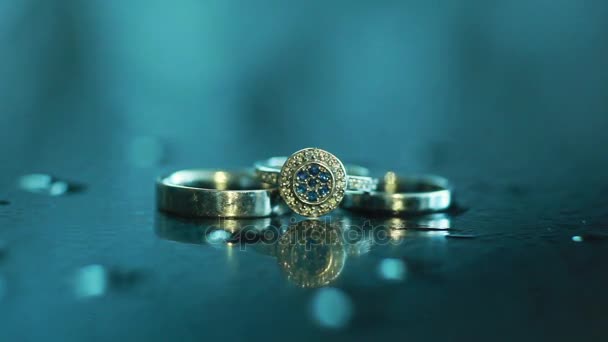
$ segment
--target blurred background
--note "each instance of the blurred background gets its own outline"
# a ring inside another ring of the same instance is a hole
[[[530,167],[542,174],[549,171],[536,167],[557,153],[570,156],[560,166],[571,171],[577,163],[582,170],[608,158],[602,147],[606,146],[608,121],[608,44],[605,38],[608,27],[608,5],[601,1],[539,0],[445,2],[441,1],[189,1],[45,1],[25,0],[0,3],[0,105],[3,139],[8,149],[22,152],[44,164],[47,157],[64,159],[65,167],[82,168],[97,158],[121,155],[129,137],[152,136],[171,147],[171,160],[189,165],[238,166],[272,155],[284,155],[309,145],[325,148],[342,158],[385,168],[396,166],[412,171],[440,168],[442,161],[467,173],[484,171],[466,164],[507,160],[510,168]],[[61,144],[61,150],[51,156],[47,148]],[[1,163],[9,169],[19,168],[19,162]]]
[[[0,0],[0,323],[0,340],[105,340],[113,338],[198,340],[226,335],[231,337],[353,340],[358,337],[391,338],[406,331],[411,340],[471,339],[542,340],[546,337],[605,341],[607,275],[601,266],[608,256],[603,243],[576,245],[584,234],[605,234],[608,152],[608,2],[597,0],[333,1],[133,0]],[[363,164],[377,171],[432,172],[453,180],[458,201],[468,211],[448,219],[447,226],[483,237],[473,242],[450,241],[418,249],[381,249],[351,263],[334,286],[346,295],[355,317],[338,335],[324,330],[309,317],[308,304],[315,292],[293,288],[280,273],[274,260],[252,253],[235,253],[166,241],[155,235],[154,179],[161,173],[187,167],[237,168],[274,155],[288,155],[304,147],[322,147],[346,162]],[[407,282],[387,284],[373,277],[378,260],[387,257],[420,260]],[[67,279],[103,277],[108,271],[119,286],[84,301]],[[77,183],[54,183],[39,172]],[[260,328],[268,317],[273,321],[272,334]],[[233,326],[234,314],[247,318]]]

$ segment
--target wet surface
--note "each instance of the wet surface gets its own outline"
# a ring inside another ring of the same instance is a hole
[[[0,262],[5,257],[7,253],[7,249],[6,244],[4,241],[0,240]]]
[[[192,1],[182,4],[106,1],[0,1],[0,49],[0,243],[0,341],[285,341],[607,341],[608,309],[608,180],[608,124],[606,36],[607,3],[506,1],[491,4],[480,1],[429,3],[424,1],[360,2],[276,2],[266,10],[256,2]],[[185,220],[156,212],[154,196],[155,178],[181,168],[248,168],[255,160],[287,155],[306,147],[321,147],[347,163],[361,164],[377,172],[430,173],[446,177],[454,184],[456,205],[444,214],[406,218],[366,217],[357,212],[337,211],[328,222],[288,216],[255,220]]]
[[[543,174],[520,159],[472,163],[470,173],[454,164],[427,170],[450,178],[455,185],[456,205],[445,213],[408,217],[364,216],[360,213],[341,210],[319,221],[291,215],[258,219],[184,219],[157,212],[154,206],[154,181],[157,176],[182,167],[222,167],[290,153],[281,149],[262,150],[255,156],[190,157],[179,153],[165,156],[160,166],[156,152],[145,158],[147,162],[133,165],[133,144],[112,147],[103,158],[88,159],[79,147],[66,143],[44,148],[44,159],[20,159],[19,150],[8,150],[12,163],[2,174],[0,196],[11,201],[0,209],[0,326],[9,339],[37,340],[50,337],[62,340],[105,339],[115,337],[154,340],[231,338],[271,339],[288,336],[292,340],[408,337],[412,341],[486,339],[497,340],[603,340],[608,319],[608,272],[604,272],[608,261],[608,214],[605,204],[606,185],[599,157],[591,154],[579,167],[595,165],[585,178],[573,183],[570,171]],[[398,169],[398,162],[369,161],[381,172],[386,168]],[[147,138],[134,144],[156,149],[158,139]],[[73,184],[87,184],[86,191],[69,191]],[[31,170],[50,170],[57,175],[27,173]],[[59,197],[54,184],[67,183]],[[518,172],[503,172],[517,164]],[[65,150],[75,153],[65,160]],[[486,170],[482,176],[475,173],[478,168]],[[24,324],[22,317],[33,317]],[[407,160],[400,169],[407,170]]]
[[[571,200],[578,189],[539,185],[521,194],[489,184],[479,189],[464,176],[458,183],[458,201],[468,209],[415,217],[367,217],[341,210],[322,220],[311,221],[292,215],[251,220],[183,219],[156,212],[152,195],[156,171],[129,171],[109,177],[115,166],[110,166],[96,178],[86,174],[78,174],[91,190],[57,197],[21,191],[19,183],[4,182],[4,188],[14,201],[1,216],[0,237],[6,246],[0,250],[0,310],[4,334],[34,339],[47,335],[83,338],[118,336],[159,340],[189,336],[204,338],[216,336],[263,338],[268,334],[265,315],[273,315],[272,334],[298,334],[291,339],[300,340],[331,336],[338,340],[362,336],[387,337],[405,333],[413,340],[475,335],[490,338],[500,330],[503,337],[529,340],[555,336],[596,340],[604,336],[608,299],[604,290],[608,282],[604,263],[608,257],[606,215],[593,194]],[[298,229],[321,229],[325,231],[335,229],[340,239],[307,241],[299,245],[280,244]],[[41,317],[28,324],[39,329],[23,331],[15,313],[29,316],[35,310]],[[224,329],[225,320],[235,320],[235,315],[243,318],[229,329]],[[592,183],[586,189],[600,188]],[[10,259],[3,252],[10,248]],[[442,328],[437,330],[439,316]]]

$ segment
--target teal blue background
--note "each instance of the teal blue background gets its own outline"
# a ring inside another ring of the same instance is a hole
[[[570,237],[584,233],[605,234],[608,152],[608,3],[600,1],[548,0],[481,1],[310,1],[4,0],[0,4],[0,197],[11,204],[0,207],[0,239],[7,244],[7,255],[0,260],[0,274],[6,282],[6,295],[0,299],[0,340],[175,340],[246,339],[341,340],[384,338],[417,341],[450,340],[606,341],[606,244],[602,241],[576,245]],[[351,264],[336,285],[352,298],[357,314],[348,327],[338,332],[322,330],[310,320],[307,306],[314,291],[296,288],[283,277],[273,259],[253,252],[228,256],[210,247],[165,241],[154,233],[153,179],[163,172],[188,167],[232,168],[251,165],[254,160],[291,153],[307,146],[323,147],[346,162],[365,164],[376,171],[431,172],[449,177],[456,186],[457,199],[469,211],[451,218],[452,227],[481,236],[474,240],[450,240],[446,249],[381,249]],[[82,266],[96,263],[146,274],[136,286],[90,301],[75,300],[67,280]],[[87,185],[84,192],[55,198],[26,193],[16,187],[19,176],[36,172],[48,173]],[[376,262],[387,256],[423,261],[422,272],[403,284],[388,285],[372,280]]]

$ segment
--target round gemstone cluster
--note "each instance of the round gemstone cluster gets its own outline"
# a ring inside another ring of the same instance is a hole
[[[299,199],[309,203],[319,203],[323,201],[331,194],[334,184],[332,173],[328,169],[328,168],[318,163],[309,163],[300,167],[295,174],[293,182],[295,194]]]
[[[335,156],[328,152],[317,148],[306,148],[295,153],[288,158],[281,169],[279,180],[279,189],[282,197],[290,208],[300,215],[311,217],[318,217],[326,214],[337,208],[344,197],[347,181],[344,166]]]

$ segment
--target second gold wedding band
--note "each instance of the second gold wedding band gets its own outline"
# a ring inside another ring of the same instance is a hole
[[[175,172],[165,177],[159,178],[156,183],[157,201],[157,207],[162,211],[186,217],[230,217],[234,218],[257,217],[263,217],[285,213],[288,209],[281,199],[278,189],[262,184],[256,177],[252,170],[229,171],[223,170],[195,169],[188,169]]]
[[[451,205],[452,193],[452,188],[447,179],[438,176],[428,175],[418,175],[410,176],[397,174],[393,172],[387,172],[379,184],[377,190],[367,193],[348,193],[345,198],[342,204],[343,208],[375,213],[401,215],[402,214],[417,214],[440,211],[448,209]]]

